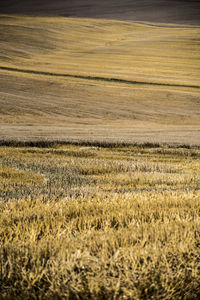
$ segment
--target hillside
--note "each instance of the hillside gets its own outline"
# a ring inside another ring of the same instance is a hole
[[[2,15],[0,19],[0,55],[0,113],[1,139],[37,139],[46,138],[50,139],[117,140],[145,142],[187,143],[196,144],[200,142],[200,97],[199,93],[200,81],[200,46],[199,41],[200,29],[183,26],[153,26],[131,22],[120,21],[54,17],[22,17]]]
[[[58,15],[70,17],[78,17],[101,18],[128,20],[140,21],[173,23],[192,24],[200,25],[200,2],[195,0],[140,0],[108,0],[110,1],[104,0],[99,1],[95,0],[75,0],[71,1],[67,0],[60,0],[56,1],[52,0],[45,0],[41,1],[35,0],[23,0],[19,1],[13,0],[1,0],[0,7],[0,13],[45,15],[58,16]]]

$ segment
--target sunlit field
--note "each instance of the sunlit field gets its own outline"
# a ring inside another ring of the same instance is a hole
[[[0,257],[0,298],[31,299],[198,299],[200,295],[200,184],[200,148],[181,148],[153,145],[136,146],[107,144],[53,145],[43,143],[24,147],[0,146],[0,235],[1,240]]]
[[[0,299],[110,299],[195,300],[200,298],[200,57],[200,28],[195,12],[193,25],[189,25],[190,14],[186,12],[185,26],[182,18],[182,24],[133,22],[108,19],[96,19],[22,15],[0,15]],[[61,13],[63,3],[49,5],[50,12],[56,6]],[[119,1],[112,2],[120,16]],[[162,17],[174,16],[170,8]],[[146,1],[142,1],[145,10],[149,11]],[[176,21],[181,20],[181,12]],[[142,8],[138,1],[136,7]],[[10,6],[4,3],[4,9]]]
[[[155,83],[187,85],[200,86],[199,71],[199,61],[200,57],[199,50],[199,39],[200,27],[168,24],[148,25],[133,22],[110,20],[52,17],[43,17],[17,16],[1,15],[0,20],[1,42],[1,54],[0,61],[2,66],[7,67],[15,67],[22,70],[26,69],[34,71],[47,72],[54,74],[66,74],[92,76],[92,77],[99,76],[106,78],[115,78]]]
[[[53,140],[57,139],[78,141],[93,140],[116,142],[123,142],[187,144],[194,145],[199,144],[200,134],[200,27],[196,26],[169,24],[144,24],[127,21],[54,17],[48,17],[0,15],[0,139],[36,140],[43,139]]]

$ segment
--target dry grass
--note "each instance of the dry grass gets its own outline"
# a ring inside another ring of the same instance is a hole
[[[0,66],[63,74],[90,76],[99,76],[103,78],[115,78],[149,83],[178,84],[182,87],[130,84],[83,79],[29,74],[0,70],[0,115],[1,139],[38,139],[89,140],[96,140],[140,142],[157,142],[198,144],[200,139],[199,122],[199,89],[186,87],[182,85],[191,85],[200,86],[199,56],[199,28],[174,26],[168,27],[151,26],[123,21],[40,17],[10,16],[0,16],[0,51],[1,49]]]
[[[200,101],[199,28],[174,25],[155,26],[123,21],[0,15],[0,68],[0,94],[0,287],[0,298],[7,299],[190,299],[200,298],[200,217],[199,213],[200,191],[200,147],[170,147],[166,144],[200,144]],[[68,145],[48,142],[52,140],[68,141]],[[146,146],[128,145],[128,143],[145,142]],[[69,140],[77,141],[77,145],[69,144]],[[113,78],[119,82],[106,81]],[[134,84],[125,80],[139,82]],[[165,144],[158,147],[157,142]],[[38,72],[26,73],[25,70]]]
[[[15,66],[21,69],[25,68],[30,70],[47,71],[54,73],[78,74],[116,78],[149,82],[174,83],[182,85],[187,84],[200,85],[199,74],[199,38],[200,28],[172,26],[165,25],[162,27],[122,21],[88,19],[47,17],[1,16],[0,22],[1,40],[1,63],[5,66]]]
[[[199,210],[200,194],[200,183],[200,149],[130,146],[100,147],[96,146],[60,145],[42,148],[32,147],[0,147],[0,233],[1,241],[0,256],[0,290],[1,298],[32,299],[196,299],[200,296],[200,234],[199,230],[200,220]]]

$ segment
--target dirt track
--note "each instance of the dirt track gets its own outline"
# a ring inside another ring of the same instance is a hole
[[[176,23],[185,24],[200,25],[200,1],[196,0],[128,0],[103,0],[99,1],[91,0],[72,0],[74,1],[66,0],[24,0],[20,1],[14,0],[1,0],[0,7],[0,13],[32,14],[37,15],[58,15],[74,17],[104,18],[115,19],[142,21],[168,23]]]

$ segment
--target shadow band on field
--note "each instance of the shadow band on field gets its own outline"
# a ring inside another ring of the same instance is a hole
[[[108,82],[114,82],[118,83],[131,84],[136,85],[134,84],[145,85],[163,86],[174,87],[197,88],[199,90],[200,86],[196,85],[186,85],[167,83],[145,82],[146,81],[135,81],[117,78],[111,78],[96,76],[92,76],[80,75],[72,74],[56,73],[44,71],[40,71],[24,69],[21,69],[9,67],[0,66],[0,70],[16,72],[24,73],[29,74],[42,75],[47,76],[62,77],[75,78],[79,79],[92,80]]]
[[[94,0],[57,0],[59,1],[51,0],[19,0],[21,1],[13,0],[0,0],[0,14],[15,14],[24,15],[47,16],[60,16],[67,17],[90,18],[116,19],[120,20],[139,21],[170,23],[194,25],[200,25],[200,0],[122,0],[100,0],[102,1]]]

